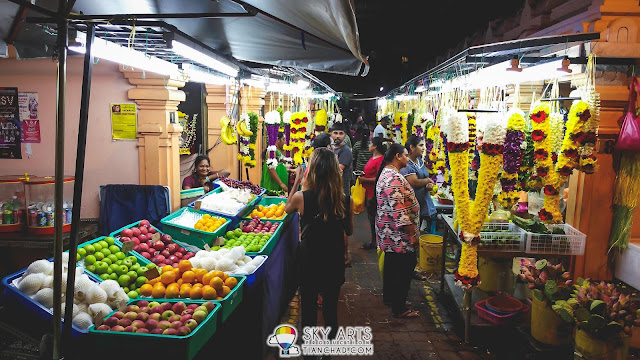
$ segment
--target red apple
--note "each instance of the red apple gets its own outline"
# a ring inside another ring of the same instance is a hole
[[[162,334],[165,335],[178,335],[177,329],[173,328],[168,328],[164,330]]]
[[[168,258],[169,261],[175,264],[176,263],[178,262],[178,258],[174,255],[170,255]]]
[[[150,227],[149,226],[148,231],[150,234],[154,234],[156,233],[156,229],[152,227]]]
[[[178,321],[171,322],[171,327],[175,329],[177,329],[181,327],[182,325],[183,327],[182,321],[181,323],[178,319]]]
[[[122,237],[119,239],[122,243],[126,242],[131,241],[131,238],[129,237]]]
[[[149,302],[145,300],[140,300],[142,301],[139,301],[135,304],[141,308],[143,307],[147,307],[149,304]]]
[[[192,315],[190,314],[184,314],[180,317],[180,321],[183,323],[185,323],[192,318]]]
[[[148,329],[144,328],[138,328],[136,331],[136,333],[150,333],[150,331]]]
[[[178,251],[174,253],[173,256],[175,256],[178,260],[182,259],[183,255],[184,254],[180,252]]]
[[[162,241],[166,244],[170,243],[172,242],[172,238],[171,236],[167,234],[163,234],[161,237],[161,241]]]
[[[167,311],[172,309],[172,304],[168,302],[164,302],[160,305],[163,307],[164,311]]]
[[[152,240],[148,240],[146,243],[149,248],[152,248],[154,244],[154,241]]]
[[[138,225],[141,227],[150,227],[150,222],[148,220],[144,219],[145,220],[141,220]]]
[[[151,320],[153,320],[157,322],[160,321],[161,317],[161,314],[158,312],[152,312],[154,310],[152,308],[151,310],[152,313],[150,314],[148,319],[147,320],[148,323]]]
[[[133,250],[139,253],[143,251],[142,250],[140,246],[141,245],[134,245]]]
[[[181,314],[182,315],[192,315],[194,311],[195,308],[188,308],[184,310]]]
[[[179,252],[184,253],[182,254],[186,253],[186,249],[184,247],[180,247],[176,250]]]
[[[158,321],[153,319],[148,319],[145,324],[145,328],[149,329],[147,330],[152,330],[156,328],[158,325]]]
[[[165,250],[160,251],[160,255],[162,255],[166,258],[168,258],[172,255],[171,254],[167,249],[163,249]]]
[[[130,229],[125,229],[120,232],[121,237],[131,237],[133,235],[133,231]]]
[[[125,327],[118,325],[117,325],[113,327],[112,326],[111,331],[120,332],[124,332]]]
[[[207,317],[207,313],[201,310],[196,310],[192,316],[192,320],[194,320],[200,323]]]
[[[148,236],[144,234],[140,234],[138,237],[139,241],[142,242],[146,242],[149,238]]]
[[[167,319],[168,321],[172,323],[176,321],[180,321],[181,315],[175,314],[177,315],[174,315]]]
[[[160,328],[156,328],[150,331],[151,334],[162,334],[164,330]]]
[[[145,322],[141,320],[134,320],[131,325],[137,329],[144,328],[145,326]]]
[[[125,327],[124,332],[128,332],[132,333],[136,331],[138,329],[136,328],[135,327],[130,325],[130,326]]]
[[[126,327],[131,325],[132,322],[133,321],[127,318],[122,318],[124,319],[120,319],[117,324],[123,327]]]
[[[136,320],[140,320],[144,322],[148,320],[149,316],[149,314],[145,312],[141,312],[137,314]],[[138,328],[140,327],[138,326],[137,326]]]
[[[173,263],[171,264],[173,268],[178,268],[179,266],[180,265],[176,262],[177,263]]]
[[[145,226],[141,226],[140,229],[141,235],[144,235],[148,234],[148,228]]]
[[[179,246],[175,243],[171,243],[167,245],[166,248],[172,255],[174,253],[178,250]]]
[[[201,305],[198,304],[191,304],[187,306],[187,309],[189,309],[193,310],[197,308],[197,307]]]
[[[165,247],[165,244],[161,241],[156,241],[153,246],[156,251],[163,251]]]
[[[163,330],[169,328],[171,324],[170,322],[166,320],[161,320],[163,321],[158,322],[157,328],[159,328]]]
[[[134,227],[132,228],[131,228],[133,236],[137,237],[138,236],[142,233],[140,231],[139,228],[135,227]]]
[[[181,301],[180,301],[172,305],[172,311],[176,314],[182,314],[183,311],[187,309],[187,307],[185,303]]]
[[[97,330],[102,331],[109,331],[110,329],[110,327],[104,324],[100,326],[97,329]]]
[[[177,329],[178,335],[183,336],[189,335],[191,331],[192,330],[185,326],[182,326]]]
[[[140,255],[149,260],[150,260],[152,256],[148,252],[144,251],[140,252]]]
[[[198,323],[197,321],[193,319],[189,319],[185,324],[185,326],[193,331],[198,325]]]
[[[112,316],[118,318],[116,319],[120,319],[124,318],[124,312],[118,311],[119,312],[115,312]]]
[[[215,308],[215,303],[211,302],[212,301],[207,301],[202,305],[206,307],[209,313],[211,313]]]
[[[119,320],[120,319],[114,316],[111,316],[105,320],[104,324],[110,327],[112,327],[116,326]]]
[[[143,242],[145,243],[141,243],[139,246],[141,250],[141,251],[145,251],[148,252],[149,248],[149,247],[147,243],[148,242]]]
[[[131,304],[126,307],[126,311],[129,312],[135,312],[135,313],[139,312],[139,306],[135,304]],[[126,313],[125,316],[126,318]]]
[[[135,245],[140,245],[141,242],[139,238],[134,237],[134,238],[131,239],[133,240]]]

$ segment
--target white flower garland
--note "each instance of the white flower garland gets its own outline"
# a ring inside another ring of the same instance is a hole
[[[485,127],[484,131],[483,142],[485,143],[499,145],[504,145],[504,142],[506,134],[506,127],[503,123],[504,115],[499,116],[493,116],[489,118]]]
[[[265,114],[264,123],[272,125],[280,123],[280,114],[278,111],[274,110],[272,111],[268,112]]]
[[[292,113],[289,111],[287,111],[283,113],[283,123],[286,124],[290,124],[291,122]]]
[[[446,126],[447,141],[452,143],[459,144],[469,143],[468,121],[467,116],[462,113],[455,113],[447,118],[443,118],[443,128]]]

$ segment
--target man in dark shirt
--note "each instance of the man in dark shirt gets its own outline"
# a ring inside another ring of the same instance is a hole
[[[333,149],[338,159],[339,165],[342,171],[343,185],[345,196],[350,197],[350,191],[352,172],[352,160],[353,158],[351,149],[345,143],[346,133],[343,124],[335,123],[331,130],[331,136],[333,140]]]

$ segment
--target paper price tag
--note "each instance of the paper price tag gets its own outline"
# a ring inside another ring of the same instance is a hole
[[[104,323],[104,320],[102,316],[99,315],[101,314],[96,314],[94,317],[94,324],[96,328],[100,326]]]
[[[154,279],[161,275],[160,274],[158,269],[157,267],[153,267],[155,268],[148,269],[144,274],[147,279]]]
[[[225,241],[224,238],[220,237],[219,237],[215,239],[214,239],[212,243],[213,246],[220,246],[224,245]]]
[[[134,241],[126,241],[128,242],[124,242],[122,246],[122,252],[126,252],[125,253],[133,250],[134,245]]]
[[[126,309],[126,303],[127,302],[122,301],[118,302],[117,306],[118,310],[124,312]]]
[[[194,206],[194,210],[198,211],[199,210],[200,210],[202,203],[202,201],[195,201]]]
[[[211,251],[211,249],[209,245],[208,244],[204,244],[204,249],[207,251]]]
[[[160,240],[161,238],[161,237],[160,233],[157,232],[153,234],[151,238],[154,242]]]

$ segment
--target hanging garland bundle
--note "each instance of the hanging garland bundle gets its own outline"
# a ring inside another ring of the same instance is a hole
[[[321,109],[316,112],[315,120],[314,137],[327,130],[328,116],[326,110],[322,109]]]
[[[292,114],[291,119],[291,148],[293,159],[293,161],[296,166],[302,164],[303,160],[303,156],[302,152],[305,145],[305,140],[307,128],[307,124],[308,120],[305,113],[297,112]]]
[[[534,143],[534,150],[535,172],[531,177],[531,184],[529,187],[538,191],[543,188],[543,180],[549,173],[552,169],[553,163],[550,152],[550,146],[549,131],[550,127],[549,114],[550,109],[548,103],[538,101],[529,115],[532,122],[532,129],[531,136]]]
[[[561,113],[557,112],[552,112],[550,116],[549,143],[552,156],[552,160],[554,164],[557,162],[557,155],[560,151],[562,146],[562,142],[564,137],[564,117]]]
[[[430,176],[434,181],[437,176],[438,172],[437,160],[438,160],[438,149],[435,148],[435,142],[436,136],[439,137],[439,128],[436,126],[431,126],[427,130],[425,142],[425,153],[428,154],[426,164]]]
[[[268,112],[265,116],[265,121],[267,133],[267,139],[268,145],[267,147],[268,159],[266,160],[268,168],[274,169],[278,166],[278,161],[276,157],[276,153],[277,149],[276,145],[280,123],[280,113],[276,110]]]
[[[249,133],[250,127],[250,118],[247,113],[243,112],[241,115],[237,125],[236,126],[238,134],[238,138],[239,148],[238,158],[241,162],[247,166],[251,167],[251,152],[249,147],[251,143],[251,136],[254,135]]]
[[[468,153],[469,143],[468,122],[466,116],[459,114],[454,114],[449,119],[447,126],[447,146],[451,168],[452,178],[451,186],[454,194],[458,222],[461,228],[460,237],[463,242],[459,267],[455,274],[455,278],[457,285],[463,288],[469,288],[479,283],[479,277],[477,265],[477,245],[480,240],[479,235],[493,195],[493,189],[497,179],[497,175],[502,164],[502,156],[506,129],[497,121],[490,120],[486,127],[481,148],[481,161],[482,165],[479,172],[479,178],[475,201],[471,202],[469,198],[468,171]]]
[[[585,136],[584,129],[585,122],[591,117],[589,104],[583,101],[575,101],[571,107],[566,127],[567,129],[565,135],[555,168],[544,178],[544,207],[540,210],[539,215],[540,219],[546,223],[558,223],[562,222],[562,216],[559,209],[560,195],[560,191],[562,187],[567,181],[569,176],[578,165],[580,157],[579,152],[581,144]]]
[[[249,146],[250,162],[246,165],[249,167],[255,167],[256,163],[256,159],[255,154],[258,129],[259,118],[257,114],[253,112],[248,113],[249,119],[249,128],[252,134],[249,137],[249,143],[248,148]]]
[[[407,139],[407,113],[396,112],[394,116],[394,123],[393,130],[394,128],[393,138],[394,142],[404,145]]]
[[[514,108],[508,114],[507,130],[504,144],[503,165],[503,170],[501,174],[500,179],[502,190],[498,197],[498,202],[505,208],[510,208],[518,202],[518,192],[516,188],[518,181],[518,175],[522,162],[523,153],[522,146],[525,135],[524,136],[525,125],[524,112],[518,108]]]
[[[285,143],[284,147],[285,152],[284,156],[283,161],[289,166],[293,165],[293,162],[291,154],[292,147],[291,142],[291,121],[292,113],[289,111],[285,111],[282,115],[283,130],[285,138]]]
[[[588,174],[594,174],[598,169],[598,165],[597,160],[594,154],[594,150],[598,135],[600,108],[600,95],[595,90],[595,77],[596,59],[594,54],[590,54],[588,60],[586,68],[587,80],[586,91],[587,93],[586,100],[589,104],[591,112],[591,117],[585,123],[584,129],[585,135],[582,141],[581,157],[579,163],[579,170]]]
[[[471,114],[467,114],[469,130],[469,154],[470,160],[472,160],[476,149],[477,124],[476,116]]]

